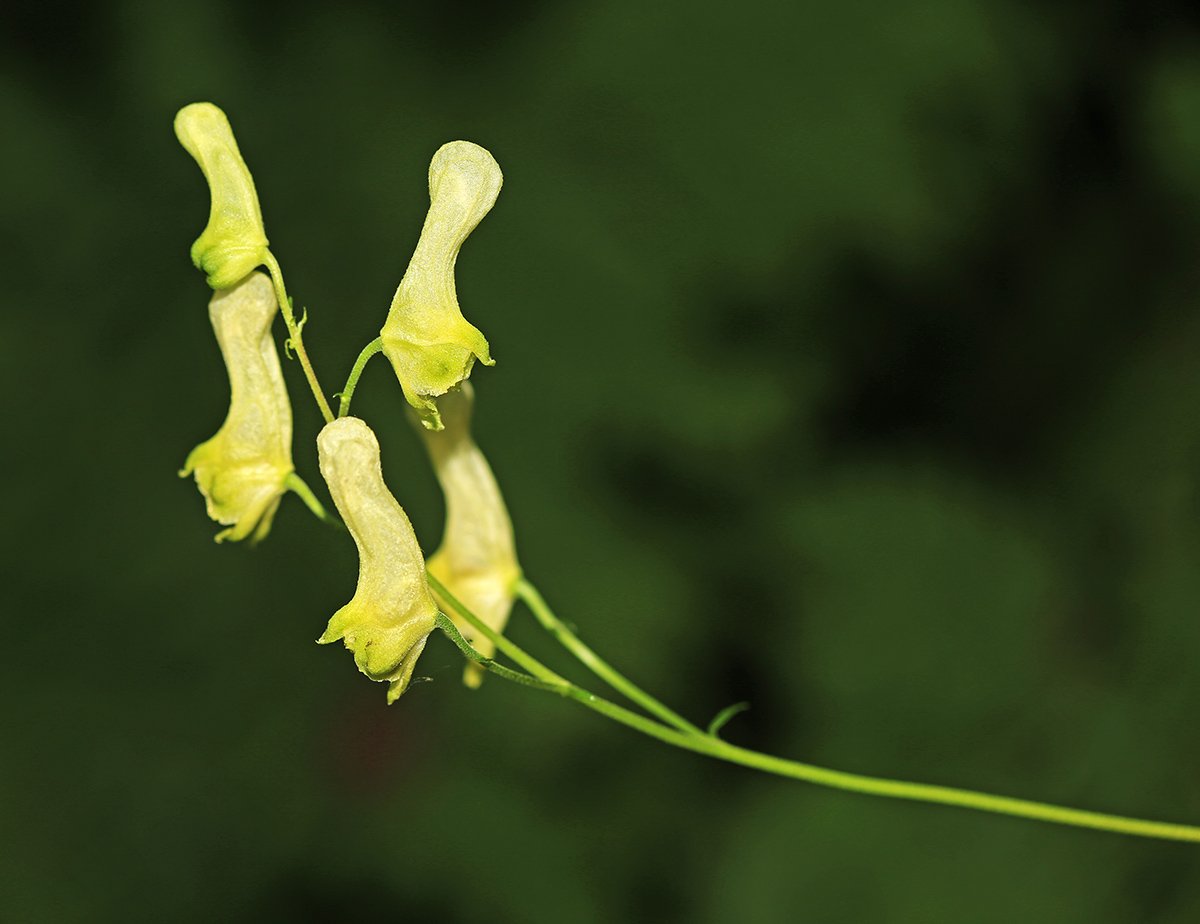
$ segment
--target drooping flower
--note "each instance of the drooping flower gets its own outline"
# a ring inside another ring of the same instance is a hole
[[[446,524],[441,548],[426,562],[430,573],[487,625],[498,633],[504,630],[514,599],[514,585],[521,573],[516,557],[512,524],[494,476],[482,452],[472,438],[470,426],[475,394],[469,381],[460,385],[437,400],[444,428],[438,432],[419,427],[446,498]],[[464,620],[443,600],[442,610],[452,618],[460,632],[485,656],[491,657],[495,645]],[[467,663],[463,681],[470,687],[479,687],[484,671],[477,663]]]
[[[372,430],[359,418],[342,417],[326,425],[317,437],[320,468],[340,515],[356,543],[361,560],[355,597],[333,615],[318,643],[325,644],[343,639],[361,671],[373,680],[390,682],[387,699],[390,704],[408,687],[416,661],[435,625],[438,608],[427,587],[424,560],[410,521],[383,481],[379,445]]]
[[[470,142],[458,141],[446,144],[435,153],[429,170],[430,206],[416,250],[395,295],[381,335],[384,352],[390,360],[407,399],[428,429],[441,429],[435,397],[442,395],[468,377],[476,357],[487,366],[493,364],[485,337],[464,319],[457,299],[454,270],[461,245],[495,202],[504,177],[490,152]]]
[[[191,249],[192,262],[207,274],[209,285],[215,289],[222,289],[233,285],[265,261],[268,245],[253,179],[240,154],[229,123],[223,111],[209,102],[187,105],[176,114],[174,126],[179,141],[199,164],[208,182],[211,194],[211,210],[208,224]]]
[[[251,535],[254,542],[266,536],[293,468],[291,453],[292,421],[290,405],[270,327],[278,308],[273,285],[267,276],[256,271],[232,287],[215,291],[209,306],[210,319],[229,373],[231,401],[227,418],[214,437],[193,449],[179,475],[194,474],[211,518],[229,527],[215,536],[217,542],[227,539],[237,541]]]

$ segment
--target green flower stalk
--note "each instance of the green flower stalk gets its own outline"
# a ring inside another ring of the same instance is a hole
[[[255,543],[267,535],[282,495],[294,478],[291,453],[292,421],[290,405],[270,327],[278,308],[271,280],[263,273],[252,273],[234,287],[218,290],[210,300],[209,316],[228,370],[232,401],[225,421],[214,437],[194,448],[179,475],[193,474],[206,501],[209,517],[229,527],[216,535],[216,541],[237,541],[250,536]]]
[[[318,642],[325,645],[343,638],[360,670],[373,680],[390,682],[387,703],[393,703],[408,687],[416,661],[437,621],[438,609],[427,586],[424,560],[409,518],[383,482],[379,445],[373,431],[359,418],[342,417],[324,426],[317,439],[320,468],[338,510],[360,553],[360,572],[355,596],[335,614]]]
[[[415,252],[395,295],[381,335],[382,349],[392,364],[408,402],[413,406],[425,427],[436,430],[442,427],[435,399],[466,379],[477,357],[484,365],[493,365],[488,344],[482,333],[464,319],[457,298],[454,272],[457,255],[466,238],[493,206],[504,177],[490,152],[470,142],[458,141],[446,144],[435,153],[429,169],[430,207]]]
[[[441,548],[427,561],[428,571],[490,628],[502,633],[509,617],[521,571],[516,558],[512,525],[497,482],[484,456],[472,438],[470,426],[475,394],[470,383],[466,381],[436,401],[444,427],[440,432],[419,427],[446,499],[446,524]],[[445,601],[438,599],[443,611],[449,614],[464,637],[485,657],[492,657],[494,644],[471,626]],[[485,669],[470,660],[464,670],[464,683],[473,688],[480,686]]]
[[[209,223],[190,249],[193,263],[207,274],[209,285],[216,290],[230,287],[266,261],[267,241],[253,179],[240,154],[229,123],[223,111],[211,103],[201,102],[186,106],[176,114],[174,126],[178,140],[200,165],[212,193]]]

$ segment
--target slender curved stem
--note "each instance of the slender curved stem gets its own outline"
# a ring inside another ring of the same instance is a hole
[[[445,614],[438,612],[436,624],[470,660],[506,679],[578,701],[592,709],[654,737],[676,744],[681,733],[597,696],[557,675],[513,643],[491,629],[448,592],[434,576],[426,574],[429,583],[444,599],[476,628],[488,635],[497,646],[503,649],[532,673],[524,674],[504,667],[474,649]]]
[[[329,514],[306,483],[294,472],[290,472],[284,480],[285,487],[295,492],[315,516],[326,523],[338,527],[344,527],[340,520]]]
[[[839,771],[781,758],[733,745],[710,734],[673,729],[594,695],[554,674],[509,640],[490,629],[430,576],[430,584],[454,609],[542,682],[530,684],[526,679],[506,678],[574,699],[589,708],[638,731],[675,746],[765,772],[856,793],[959,807],[1082,828],[1161,839],[1200,843],[1200,827],[1140,819],[1076,809],[957,788],[893,780]]]
[[[338,416],[339,418],[347,416],[353,394],[367,361],[374,355],[382,350],[382,338],[380,337],[372,341],[362,350],[353,367],[342,392]]]
[[[483,655],[471,646],[469,642],[463,637],[449,617],[439,611],[436,618],[436,624],[467,657],[487,670],[514,682],[551,692],[563,693],[559,685],[549,683],[527,674],[506,667]]]
[[[287,295],[280,267],[275,257],[267,250],[264,261],[270,271],[282,315],[289,332],[288,345],[295,350],[311,389],[326,423],[332,422],[334,418],[330,407],[321,389],[315,373],[303,344],[302,335],[303,320],[298,324],[294,317],[291,302]]]
[[[864,794],[960,807],[1077,827],[1160,839],[1200,843],[1200,827],[1182,824],[1146,820],[1076,809],[962,789],[879,778],[833,770],[769,755],[736,746],[709,735],[689,735],[659,726],[657,730],[652,731],[644,727],[645,720],[640,717],[637,723],[630,721],[612,709],[602,709],[576,696],[571,696],[614,719],[676,746],[759,770],[838,789]]]
[[[488,626],[447,590],[441,582],[427,571],[426,575],[428,584],[438,595],[477,630],[494,643],[497,648],[535,677],[558,687],[570,687],[568,681],[542,664],[508,639]]]
[[[538,590],[522,576],[515,582],[513,589],[517,597],[524,601],[544,628],[549,632],[581,662],[611,687],[666,723],[684,732],[701,736],[704,732],[634,684],[613,668],[584,643],[563,623],[554,614]]]

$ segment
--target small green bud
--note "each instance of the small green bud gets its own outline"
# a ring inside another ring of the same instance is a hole
[[[434,398],[445,393],[468,377],[476,357],[487,366],[493,364],[485,337],[463,317],[457,299],[454,268],[462,243],[494,204],[504,177],[490,152],[470,142],[458,141],[441,146],[430,163],[429,182],[431,203],[417,247],[397,291],[381,334],[383,350],[392,364],[407,399],[428,429],[440,429],[441,424]]]
[[[175,119],[174,128],[180,142],[199,164],[209,184],[211,195],[211,210],[208,224],[191,249],[192,262],[207,274],[209,285],[216,290],[231,286],[264,262],[268,244],[252,177],[240,154],[229,123],[224,113],[212,103],[202,102],[189,105],[180,110]]]
[[[516,557],[512,525],[493,472],[469,431],[474,399],[472,384],[465,382],[437,400],[444,428],[438,432],[419,427],[446,498],[446,522],[442,546],[427,562],[428,570],[462,603],[497,633],[504,630],[514,599],[513,587],[521,573]],[[454,612],[444,601],[439,601],[461,632],[482,655],[490,657],[495,645]],[[465,666],[464,683],[478,688],[485,671],[472,661]]]
[[[326,425],[317,437],[320,469],[343,521],[359,549],[360,571],[355,596],[333,616],[318,642],[325,645],[343,638],[361,671],[373,680],[389,681],[388,704],[398,698],[408,686],[417,659],[435,625],[438,609],[427,586],[424,560],[409,518],[383,482],[379,444],[371,429],[359,418],[342,417]]]
[[[214,437],[196,447],[189,455],[180,476],[195,473],[195,479],[206,500],[209,517],[230,527],[216,535],[216,541],[241,540],[253,532],[253,541],[261,540],[268,532],[293,465],[291,455],[292,422],[290,405],[270,327],[278,308],[272,281],[263,273],[252,273],[235,286],[215,292],[209,304],[210,319],[227,367],[231,389],[231,404],[226,420]]]

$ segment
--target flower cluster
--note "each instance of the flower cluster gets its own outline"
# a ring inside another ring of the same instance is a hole
[[[412,407],[446,497],[447,519],[443,545],[429,561],[429,570],[492,629],[502,631],[512,605],[514,584],[519,577],[511,523],[491,470],[469,432],[474,393],[466,380],[476,359],[492,364],[487,339],[461,316],[453,273],[462,243],[496,201],[503,177],[490,152],[461,140],[439,148],[429,166],[430,206],[419,241],[381,331],[380,342]],[[267,534],[283,493],[294,488],[319,512],[319,505],[293,471],[291,410],[271,330],[282,283],[254,270],[264,263],[277,275],[279,265],[270,257],[255,188],[224,114],[210,103],[197,103],[181,109],[174,124],[178,138],[200,165],[210,187],[212,203],[208,225],[192,247],[192,260],[217,291],[210,304],[210,316],[231,380],[231,408],[222,428],[190,454],[181,475],[194,473],[211,517],[228,527],[216,539],[260,539]],[[364,675],[389,684],[388,703],[404,692],[440,610],[427,584],[426,563],[409,519],[383,481],[378,439],[363,420],[347,416],[328,422],[317,437],[320,470],[344,524],[357,545],[361,566],[353,599],[334,614],[319,642],[344,641]],[[472,663],[463,680],[473,687],[479,684],[482,670]],[[474,643],[487,656],[494,646],[482,637]],[[461,631],[473,639],[475,630],[456,616]]]

